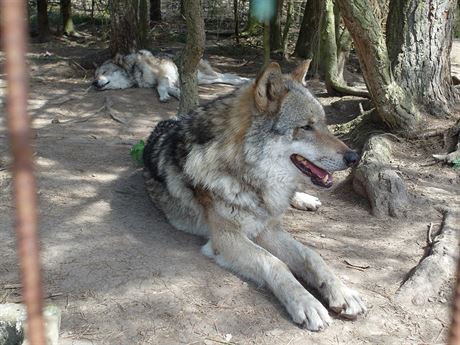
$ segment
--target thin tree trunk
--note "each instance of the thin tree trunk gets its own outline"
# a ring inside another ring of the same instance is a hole
[[[114,55],[117,53],[127,54],[147,47],[148,43],[149,14],[148,7],[148,0],[110,0],[111,27],[110,48],[111,54]]]
[[[37,0],[37,21],[38,39],[40,42],[44,42],[48,40],[50,35],[50,31],[49,26],[47,9],[48,5],[47,0]]]
[[[322,21],[321,48],[321,60],[323,64],[322,69],[325,73],[325,82],[328,93],[332,95],[337,93],[345,95],[352,95],[360,97],[369,97],[368,92],[357,90],[351,87],[347,86],[343,76],[346,61],[348,57],[352,41],[347,29],[340,30],[340,15],[332,0],[323,0],[323,6],[324,20]]]
[[[199,62],[203,55],[205,42],[204,21],[201,12],[200,0],[184,0],[184,10],[187,29],[187,35],[186,44],[181,59],[179,67],[180,73],[180,86],[181,94],[180,98],[178,116],[182,116],[188,113],[198,105],[198,92],[197,69]]]
[[[450,58],[452,39],[452,34],[457,0],[434,0],[430,1],[398,0],[391,0],[389,6],[390,10],[387,22],[387,35],[386,40],[393,74],[397,83],[405,90],[412,95],[420,110],[434,116],[449,116],[455,93],[451,80]]]
[[[238,0],[233,0],[234,18],[234,32],[235,36],[236,44],[239,44],[239,25],[238,6]]]
[[[254,1],[256,0],[249,0],[249,4],[248,17],[246,26],[242,32],[246,35],[252,35],[257,27],[258,27],[259,23],[255,16],[254,15]]]
[[[73,25],[72,15],[71,4],[71,0],[60,0],[60,10],[63,23],[63,33],[70,36],[75,34],[74,23]]]
[[[153,21],[161,21],[161,0],[150,0],[150,20]]]
[[[322,0],[308,0],[306,4],[299,33],[294,52],[294,55],[306,59],[312,59],[311,69],[316,75],[319,71],[319,62],[321,61],[320,52],[320,44],[321,24],[323,19],[322,6]]]
[[[278,51],[282,49],[282,37],[281,24],[283,4],[283,0],[276,0],[275,13],[270,22],[270,47],[271,51]]]
[[[288,0],[286,12],[286,22],[283,31],[282,39],[283,53],[286,57],[287,55],[287,48],[289,39],[289,32],[292,22],[292,8],[293,10],[292,4],[292,0]]]
[[[357,50],[365,81],[380,118],[392,129],[397,130],[403,130],[407,136],[414,131],[420,119],[420,115],[412,100],[411,95],[398,85],[394,79],[391,70],[391,65],[386,46],[384,34],[373,12],[369,10],[369,2],[366,0],[336,0],[336,4],[338,5],[346,26],[352,35],[356,50]]]
[[[270,43],[270,24],[268,21],[264,23],[263,39],[264,55],[264,66],[267,66],[270,61],[270,54],[271,50]]]

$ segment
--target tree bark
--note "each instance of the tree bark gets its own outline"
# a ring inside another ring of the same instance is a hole
[[[270,22],[270,47],[271,51],[278,51],[282,49],[282,37],[281,24],[283,4],[283,0],[276,0],[276,8],[275,13]]]
[[[375,104],[378,113],[383,122],[387,124],[390,129],[402,131],[406,135],[410,135],[415,131],[420,120],[420,115],[412,100],[412,95],[401,87],[394,79],[385,41],[385,36],[378,21],[373,12],[369,10],[369,2],[366,0],[336,0],[336,4],[338,5],[346,26],[352,36],[359,58],[365,81],[371,97]]]
[[[287,48],[289,39],[288,38],[290,29],[292,22],[292,11],[293,9],[292,4],[292,0],[288,0],[288,2],[286,12],[286,21],[285,25],[283,29],[282,41],[283,53],[286,58],[287,54]]]
[[[391,66],[396,82],[407,92],[411,94],[421,111],[434,116],[448,117],[451,111],[450,106],[453,102],[455,94],[451,79],[450,58],[456,4],[457,0],[438,0],[426,1],[404,0],[391,0],[389,6],[390,10],[387,21],[386,32],[386,38]]]
[[[153,21],[161,21],[161,0],[150,0],[150,20]]]
[[[70,36],[75,34],[74,24],[72,19],[71,0],[60,0],[60,9],[61,15],[63,22],[63,33]]]
[[[148,43],[149,16],[148,5],[148,0],[110,0],[111,27],[110,48],[111,54],[114,55],[117,53],[127,54],[147,47]]]
[[[184,9],[187,31],[187,35],[186,44],[180,60],[179,68],[180,76],[180,86],[181,94],[180,98],[178,116],[182,116],[188,113],[198,105],[198,92],[197,67],[204,51],[205,40],[204,23],[203,17],[201,11],[200,0],[184,0]]]
[[[38,38],[39,42],[44,42],[48,40],[50,35],[50,31],[49,27],[48,16],[47,10],[48,4],[47,0],[37,0],[37,22]]]
[[[306,4],[299,34],[295,48],[294,55],[306,59],[312,59],[312,66],[318,65],[315,62],[315,57],[320,57],[317,53],[319,48],[322,13],[321,8],[322,0],[308,0]]]

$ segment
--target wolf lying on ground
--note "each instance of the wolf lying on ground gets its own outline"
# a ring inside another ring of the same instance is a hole
[[[311,249],[297,241],[282,228],[282,217],[300,181],[308,180],[316,186],[329,187],[333,184],[332,172],[345,169],[357,163],[359,156],[328,131],[322,106],[302,83],[308,69],[309,61],[290,74],[283,75],[278,64],[274,63],[265,68],[254,82],[198,108],[183,118],[161,121],[152,132],[144,149],[145,178],[147,190],[155,205],[161,209],[171,224],[180,230],[207,237],[208,241],[201,251],[220,265],[260,284],[266,284],[283,304],[295,323],[303,325],[309,330],[318,331],[329,325],[331,321],[328,311],[295,277],[299,277],[317,291],[329,309],[345,318],[354,318],[367,310],[357,292],[345,286],[326,265],[322,258]]]
[[[169,55],[161,55],[155,56],[147,50],[141,50],[136,53],[125,55],[117,54],[113,60],[108,60],[96,69],[93,85],[97,90],[120,89],[124,89],[133,87],[148,88],[152,88],[156,86],[159,96],[160,101],[164,102],[169,100],[171,96],[179,99],[180,93],[178,86],[179,80],[178,68]],[[200,60],[198,68],[198,82],[200,85],[221,83],[235,85],[245,84],[250,79],[227,73],[220,73],[214,70],[206,60]]]

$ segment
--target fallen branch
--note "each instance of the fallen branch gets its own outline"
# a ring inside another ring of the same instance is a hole
[[[438,234],[431,240],[431,231],[429,231],[427,242],[430,243],[427,249],[426,254],[415,268],[411,271],[410,275],[397,291],[395,297],[398,302],[408,304],[420,305],[426,303],[429,299],[437,296],[441,287],[447,280],[455,275],[458,247],[458,234],[459,230],[458,215],[454,210],[443,210],[444,217],[442,225]],[[429,229],[433,229],[431,225]]]

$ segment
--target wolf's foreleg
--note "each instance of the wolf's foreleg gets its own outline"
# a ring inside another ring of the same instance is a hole
[[[180,92],[179,88],[178,88],[174,86],[168,86],[168,91],[169,95],[173,96],[174,97],[179,100],[180,98]]]
[[[301,210],[316,211],[321,205],[321,201],[317,198],[313,196],[306,193],[298,192],[296,192],[293,197],[292,197],[290,202],[291,206],[297,209]]]
[[[329,306],[332,310],[347,318],[356,318],[357,315],[366,311],[365,305],[357,292],[345,286],[328,267],[322,258],[316,252],[294,239],[290,234],[283,230],[278,224],[262,232],[256,239],[256,242],[281,260],[297,275],[306,281],[309,285],[318,290]]]
[[[162,78],[158,80],[157,91],[158,91],[159,97],[160,102],[167,102],[170,98],[169,92],[168,92],[170,87],[168,78]]]
[[[226,219],[210,216],[211,229],[211,240],[203,249],[203,253],[215,259],[218,264],[258,283],[267,285],[285,307],[295,323],[305,325],[309,330],[318,331],[329,325],[331,319],[325,307],[302,286],[295,278],[284,263],[264,249],[248,239],[245,235],[240,232]]]

